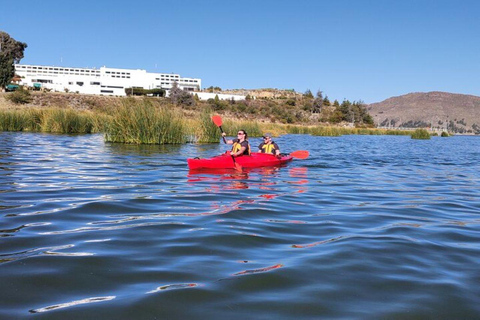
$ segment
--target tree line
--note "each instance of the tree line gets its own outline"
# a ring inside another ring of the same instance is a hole
[[[0,86],[4,92],[6,86],[10,84],[15,75],[15,69],[14,64],[19,62],[24,56],[24,51],[27,47],[26,43],[18,41],[13,38],[7,33],[3,31],[0,31]]]

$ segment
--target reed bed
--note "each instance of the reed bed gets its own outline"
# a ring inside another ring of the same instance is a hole
[[[91,116],[84,113],[80,113],[71,109],[61,109],[51,109],[43,111],[38,115],[41,120],[39,124],[42,132],[61,133],[90,133],[94,132],[94,123]]]
[[[24,131],[26,127],[26,117],[24,113],[17,110],[0,110],[0,131]]]
[[[111,121],[107,123],[105,130],[105,141],[112,142],[139,144],[177,144],[186,143],[184,122],[180,113],[164,107],[154,106],[151,101],[145,99],[140,101],[133,99],[127,99],[113,111]]]
[[[0,108],[0,131],[19,131],[65,133],[92,133],[103,132],[105,136],[105,141],[136,144],[167,144],[190,143],[215,143],[220,141],[221,137],[220,131],[211,119],[213,113],[211,109],[205,109],[195,118],[185,118],[179,110],[170,105],[161,105],[150,99],[136,99],[128,98],[101,111],[96,112],[55,107],[47,108]],[[316,136],[337,136],[353,134],[374,135],[412,135],[412,131],[391,130],[366,128],[355,128],[324,126],[311,126],[271,123],[266,123],[255,121],[224,119],[223,128],[229,137],[236,137],[236,132],[242,129],[246,131],[250,137],[259,137],[268,132],[275,136],[286,134],[308,134]]]
[[[429,133],[426,129],[417,129],[411,134],[411,138],[414,139],[430,139],[431,137]]]
[[[89,111],[78,111],[73,109],[51,108],[44,109],[34,108],[26,108],[22,109],[4,109],[0,110],[0,131],[23,131],[36,132],[59,133],[67,134],[80,133],[90,133],[101,132],[103,129],[103,123],[105,123],[105,116],[93,113]]]

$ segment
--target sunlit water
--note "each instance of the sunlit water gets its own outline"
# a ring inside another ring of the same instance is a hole
[[[168,146],[134,146],[104,143],[102,135],[69,136],[0,132],[0,319],[259,319],[380,318],[455,319],[480,317],[480,137],[433,138],[429,140],[413,140],[409,137],[374,136],[313,137],[305,135],[287,135],[277,139],[284,152],[306,149],[312,154],[305,160],[296,160],[284,167],[251,170],[247,172],[191,173],[186,166],[186,157],[206,157],[226,151],[224,144]]]

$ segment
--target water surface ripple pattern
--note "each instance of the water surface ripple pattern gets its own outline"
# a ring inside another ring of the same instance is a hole
[[[477,318],[480,313],[480,214],[480,137],[433,138],[426,141],[394,136],[315,137],[306,135],[288,135],[275,139],[286,151],[309,149],[311,156],[305,160],[296,160],[285,167],[256,169],[242,172],[188,172],[186,157],[206,157],[224,152],[227,147],[222,144],[167,146],[136,146],[104,143],[102,135],[56,135],[0,132],[0,319],[211,319],[270,319]],[[250,139],[255,147],[258,139]]]

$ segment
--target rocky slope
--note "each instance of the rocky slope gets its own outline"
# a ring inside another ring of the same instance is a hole
[[[425,93],[412,93],[387,99],[381,102],[368,105],[367,109],[373,118],[378,127],[408,127],[412,128],[421,127],[429,127],[439,131],[446,130],[456,133],[465,134],[480,134],[480,97],[476,96],[441,92],[429,92]]]

